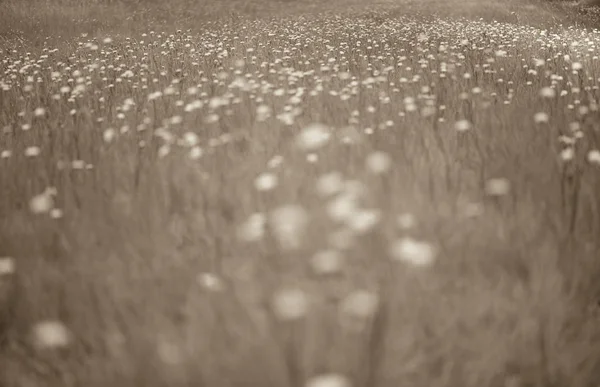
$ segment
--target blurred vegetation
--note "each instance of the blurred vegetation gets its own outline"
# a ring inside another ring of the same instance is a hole
[[[391,16],[399,12],[403,14],[430,14],[433,8],[440,14],[541,26],[558,24],[599,27],[600,14],[594,6],[575,6],[573,2],[537,0],[474,1],[406,0],[336,0],[332,1],[312,0],[233,0],[219,1],[197,0],[174,0],[168,1],[144,0],[5,0],[0,3],[0,42],[12,39],[27,40],[39,45],[46,41],[60,41],[67,37],[84,33],[90,35],[107,31],[129,35],[150,29],[187,29],[200,30],[211,27],[218,23],[239,23],[241,19],[264,18],[311,13],[342,13],[389,10]]]

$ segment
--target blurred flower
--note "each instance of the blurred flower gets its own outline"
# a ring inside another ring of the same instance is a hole
[[[34,344],[38,349],[55,349],[65,347],[71,342],[71,335],[65,325],[58,321],[44,321],[35,324],[32,331]]]
[[[545,123],[547,123],[549,120],[549,116],[547,113],[543,112],[539,112],[534,115],[534,122],[538,124]]]
[[[329,142],[331,135],[330,131],[328,127],[322,124],[318,123],[314,123],[309,125],[303,129],[296,139],[297,146],[306,151],[313,151],[318,149],[324,146]]]
[[[561,151],[560,156],[561,160],[566,162],[570,161],[574,158],[575,152],[573,147],[566,147]]]
[[[45,116],[46,112],[45,108],[41,107],[39,107],[34,110],[34,116],[39,117]]]
[[[276,175],[268,172],[264,172],[259,175],[254,181],[254,186],[256,190],[261,191],[268,191],[272,190],[277,187],[278,183],[278,179]]]
[[[183,134],[183,138],[182,138],[184,146],[191,147],[198,145],[200,143],[200,139],[196,133],[187,131]]]
[[[0,257],[0,277],[5,275],[9,275],[14,273],[16,268],[14,258],[10,257]]]
[[[315,164],[318,160],[319,162],[319,155],[315,153],[310,153],[306,155],[306,161],[307,161],[312,164]]]
[[[305,316],[307,313],[309,305],[309,301],[306,294],[303,290],[295,288],[280,289],[274,296],[272,300],[272,309],[278,319],[285,321],[290,321],[297,320]]]
[[[487,181],[485,185],[485,191],[487,195],[494,196],[502,196],[508,194],[511,188],[509,180],[505,178],[492,178]]]
[[[52,196],[47,192],[45,192],[35,196],[30,200],[29,205],[31,211],[36,214],[48,213],[52,209],[54,205],[54,201]]]
[[[54,208],[50,210],[49,215],[52,219],[59,219],[63,217],[63,212],[61,209],[57,208]]]
[[[223,290],[224,286],[224,282],[220,277],[213,273],[205,272],[198,275],[196,279],[198,283],[204,288],[211,291],[219,291]]]
[[[380,222],[381,218],[381,211],[377,210],[371,210],[361,209],[356,211],[352,212],[347,222],[349,228],[358,234],[362,234],[366,233],[370,231]]]
[[[188,155],[191,160],[196,160],[203,156],[204,152],[202,148],[199,146],[195,146],[191,148]]]
[[[271,115],[272,110],[269,106],[265,105],[261,105],[257,107],[256,112],[256,121],[261,122],[266,121]]]
[[[594,164],[595,165],[600,166],[600,150],[594,149],[595,150],[590,150],[587,154],[587,160],[590,164]]]
[[[271,211],[269,218],[273,234],[280,244],[283,249],[290,250],[299,248],[309,219],[306,211],[301,205],[284,205]]]
[[[265,213],[253,213],[248,217],[246,221],[239,226],[237,232],[237,237],[242,240],[248,242],[253,242],[258,241],[263,238],[266,228],[267,219]]]
[[[333,374],[326,374],[313,377],[306,382],[305,387],[352,387],[350,380],[344,376],[339,374],[331,373]]]
[[[354,126],[350,125],[345,127],[338,130],[336,134],[341,141],[345,144],[357,144],[362,141],[362,136],[359,130]]]
[[[74,160],[71,162],[71,166],[73,169],[80,170],[85,168],[85,161],[81,160]]]
[[[116,136],[116,132],[115,129],[111,128],[107,128],[109,129],[104,130],[103,134],[103,138],[104,142],[109,143],[113,141]]]
[[[390,156],[386,153],[381,151],[375,151],[368,155],[366,160],[366,164],[367,168],[371,173],[378,174],[382,174],[388,171],[392,164],[392,160]]]
[[[409,237],[403,237],[391,243],[390,250],[390,254],[392,258],[401,261],[417,266],[428,266],[432,264],[436,255],[436,249],[428,243],[416,240]]]
[[[171,149],[169,145],[165,144],[164,144],[160,146],[157,153],[159,158],[163,158],[167,156],[170,152]]]
[[[379,298],[377,294],[371,291],[365,290],[357,290],[350,293],[340,304],[340,312],[346,317],[360,319],[366,319],[373,316],[376,311],[379,304]]]
[[[338,222],[348,222],[355,212],[357,212],[359,207],[358,206],[357,198],[355,195],[347,193],[343,193],[330,200],[327,205],[326,211],[329,216],[333,221]]]
[[[344,185],[343,177],[341,173],[334,171],[322,175],[318,177],[316,185],[316,189],[319,194],[324,197],[333,195],[339,192],[343,189]]]
[[[540,96],[544,98],[554,98],[556,95],[556,90],[550,87],[545,87],[540,90]]]
[[[267,166],[269,168],[273,169],[278,167],[281,166],[284,160],[283,156],[279,155],[275,155],[268,161]]]
[[[472,128],[472,124],[467,120],[460,120],[456,122],[455,121],[454,127],[456,131],[462,132],[470,130]]]
[[[24,154],[28,157],[35,157],[39,155],[40,155],[41,151],[39,147],[37,146],[31,146],[26,148]]]
[[[306,155],[306,159],[309,163],[313,164],[317,162],[318,162],[319,157],[318,156],[316,153],[310,153]]]

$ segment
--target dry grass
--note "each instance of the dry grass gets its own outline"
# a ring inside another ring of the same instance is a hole
[[[316,383],[316,375],[332,373],[346,376],[353,386],[596,386],[600,376],[600,330],[594,309],[598,295],[600,212],[600,116],[598,106],[600,31],[556,25],[568,16],[541,17],[542,10],[485,5],[425,6],[420,2],[380,5],[365,12],[329,5],[327,12],[284,15],[282,5],[251,5],[259,16],[223,5],[217,18],[201,19],[198,5],[178,24],[152,6],[145,6],[142,20],[124,15],[134,4],[86,4],[65,15],[61,4],[4,2],[13,18],[3,20],[5,41],[0,51],[0,182],[0,257],[0,371],[1,386],[305,386],[343,386],[334,378]],[[54,330],[40,331],[43,321],[60,322]],[[487,21],[461,18],[487,12]],[[316,149],[300,147],[304,135]],[[16,26],[17,20],[29,21],[25,30]],[[71,26],[57,20],[81,20]]]

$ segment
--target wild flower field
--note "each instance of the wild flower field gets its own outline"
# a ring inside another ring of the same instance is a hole
[[[29,45],[20,39],[6,39],[0,49],[0,386],[266,386],[349,387],[406,386],[598,387],[600,380],[600,323],[596,314],[600,271],[600,31],[556,24],[544,28],[514,21],[499,22],[449,16],[407,14],[390,9],[213,21],[201,29],[151,29],[127,35],[104,30]]]

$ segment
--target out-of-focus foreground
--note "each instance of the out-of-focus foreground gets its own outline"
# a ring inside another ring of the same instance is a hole
[[[438,386],[596,386],[600,378],[600,325],[596,316],[600,267],[600,92],[599,31],[580,26],[575,8],[474,2],[411,2],[359,5],[291,3],[223,3],[218,7],[177,3],[164,4],[17,2],[1,3],[0,94],[0,380],[2,386]],[[585,26],[594,23],[590,8]]]

